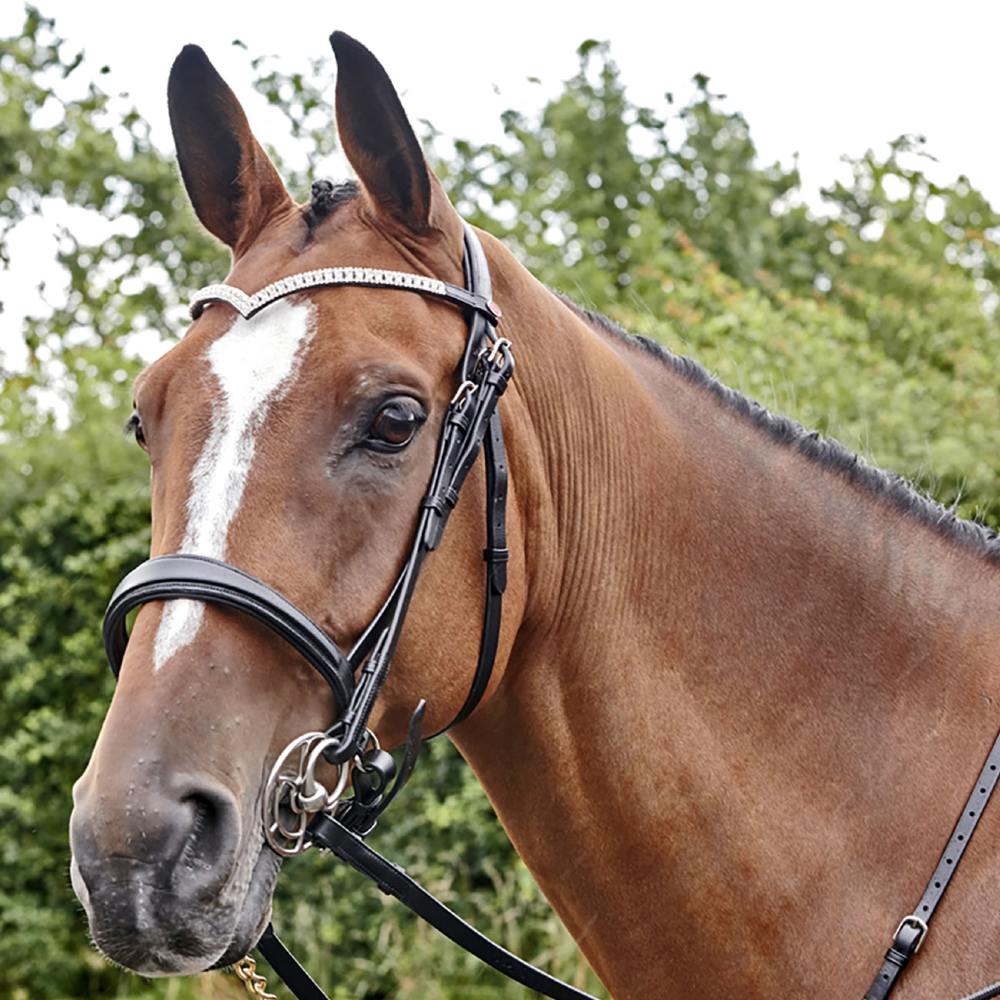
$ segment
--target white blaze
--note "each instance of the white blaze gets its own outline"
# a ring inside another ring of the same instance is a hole
[[[214,408],[210,432],[192,472],[185,531],[179,552],[225,559],[229,528],[241,504],[256,449],[256,437],[264,426],[270,405],[289,391],[314,330],[312,307],[306,303],[293,305],[286,299],[275,302],[248,321],[239,316],[226,333],[212,343],[205,356],[221,392]],[[176,600],[166,602],[154,641],[154,671],[194,640],[202,620],[205,605],[200,601]]]

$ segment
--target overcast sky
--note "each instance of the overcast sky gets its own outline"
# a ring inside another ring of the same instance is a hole
[[[280,121],[250,93],[246,54],[231,47],[237,36],[255,53],[277,53],[285,69],[306,68],[306,60],[329,53],[328,34],[335,29],[348,31],[371,48],[388,69],[413,120],[427,118],[446,135],[482,140],[499,136],[498,113],[505,108],[536,109],[575,70],[575,47],[586,38],[608,39],[633,101],[661,107],[664,91],[686,96],[693,73],[708,73],[716,90],[729,94],[729,107],[745,113],[763,160],[789,162],[798,151],[806,188],[813,191],[836,175],[841,154],[858,155],[906,131],[927,135],[929,151],[938,158],[937,179],[948,182],[962,172],[1000,204],[1000,84],[1000,2],[996,0],[937,2],[874,0],[833,3],[719,0],[678,4],[622,0],[564,3],[516,0],[494,3],[301,2],[227,4],[176,0],[159,3],[38,0],[43,13],[56,18],[59,33],[86,51],[92,72],[106,62],[112,69],[101,85],[128,93],[153,126],[155,140],[170,149],[165,90],[170,63],[184,42],[201,44],[248,108],[251,123],[263,141],[286,148]],[[39,227],[13,244],[18,275],[0,276],[0,295],[8,309],[0,320],[8,331],[17,314],[15,288],[24,288],[52,248]],[[19,4],[8,0],[0,5],[0,33],[16,32],[23,16]]]

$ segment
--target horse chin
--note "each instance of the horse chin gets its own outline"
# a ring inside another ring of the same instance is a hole
[[[252,871],[244,902],[229,945],[222,954],[206,971],[214,970],[231,966],[245,956],[256,944],[270,919],[272,896],[275,884],[283,859],[266,845],[263,845]]]

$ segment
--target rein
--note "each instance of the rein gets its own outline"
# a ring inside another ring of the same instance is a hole
[[[432,472],[409,554],[384,604],[346,654],[309,617],[270,586],[223,561],[181,552],[147,560],[127,575],[113,593],[103,622],[104,645],[111,668],[117,678],[128,642],[126,615],[151,600],[191,599],[219,604],[245,613],[270,629],[302,655],[331,688],[338,719],[324,732],[305,733],[287,746],[274,764],[263,795],[264,839],[277,854],[290,858],[317,844],[353,867],[460,946],[506,976],[554,1000],[595,1000],[513,955],[468,924],[363,840],[412,774],[422,742],[423,699],[412,713],[401,766],[380,745],[367,725],[376,699],[386,680],[425,556],[436,548],[468,474],[481,450],[486,469],[486,580],[480,650],[467,697],[453,720],[435,736],[468,717],[488,687],[498,646],[508,553],[506,542],[507,463],[498,403],[515,369],[511,342],[496,332],[502,314],[493,301],[488,267],[479,239],[466,224],[464,246],[465,288],[422,275],[362,267],[323,268],[283,278],[250,295],[228,284],[211,285],[194,294],[190,314],[196,319],[209,303],[225,303],[247,320],[280,298],[312,288],[345,285],[404,290],[438,298],[466,311],[469,332],[458,372],[458,386],[446,410]],[[886,1000],[927,936],[931,919],[963,855],[1000,776],[999,734],[916,910],[901,919],[882,964],[863,1000]],[[298,1000],[329,1000],[278,938],[270,923],[256,945]],[[253,997],[271,997],[250,956],[237,963],[236,971]],[[336,768],[335,786],[329,791],[314,774],[322,759]],[[975,1000],[1000,997],[1000,983],[965,998]]]
[[[425,556],[436,548],[468,474],[482,450],[486,469],[486,580],[480,650],[467,697],[454,718],[438,735],[469,716],[488,687],[498,646],[508,554],[506,543],[507,460],[497,404],[515,370],[510,341],[495,332],[502,313],[493,301],[489,269],[479,239],[466,224],[463,262],[466,288],[421,275],[361,267],[322,268],[277,280],[251,296],[230,285],[214,284],[194,294],[190,315],[196,319],[209,303],[225,303],[247,320],[276,300],[309,288],[346,285],[397,289],[437,297],[467,311],[469,332],[458,372],[458,385],[445,414],[429,486],[421,503],[417,528],[405,563],[382,607],[346,654],[301,610],[268,585],[223,561],[181,552],[148,560],[128,574],[115,589],[104,618],[104,645],[112,671],[117,677],[128,642],[127,614],[150,601],[193,598],[244,612],[274,632],[305,658],[332,690],[338,717],[328,730],[303,734],[286,747],[274,764],[263,795],[264,838],[277,854],[290,858],[317,844],[352,866],[466,950],[510,978],[554,1000],[594,999],[514,956],[469,925],[363,840],[411,775],[422,743],[423,699],[412,713],[403,759],[398,771],[393,757],[383,750],[367,725],[376,699],[386,680]],[[268,925],[257,946],[299,1000],[328,1000]],[[268,996],[252,959],[244,958],[235,969],[253,996]],[[314,774],[321,759],[337,767],[334,788],[329,791]],[[353,794],[344,799],[349,779]]]

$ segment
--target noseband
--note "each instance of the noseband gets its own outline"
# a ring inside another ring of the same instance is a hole
[[[376,882],[448,936],[498,970],[546,996],[576,1000],[593,999],[520,960],[473,929],[362,841],[412,772],[422,740],[423,700],[414,710],[400,770],[367,726],[376,699],[386,680],[425,556],[436,548],[468,474],[482,449],[486,473],[486,581],[480,649],[467,698],[445,730],[466,718],[476,708],[488,685],[497,652],[508,554],[506,546],[507,460],[497,404],[515,370],[510,341],[496,333],[501,313],[493,301],[488,264],[477,236],[466,224],[463,260],[466,288],[422,275],[363,267],[323,268],[279,279],[250,296],[231,285],[215,284],[198,291],[191,301],[191,318],[197,318],[209,303],[225,303],[247,320],[278,299],[312,288],[345,285],[404,290],[441,299],[462,309],[468,317],[468,336],[457,374],[457,387],[445,413],[432,472],[406,562],[379,611],[347,653],[302,611],[266,583],[225,562],[195,554],[176,553],[147,560],[127,575],[115,589],[105,615],[103,633],[108,661],[117,678],[128,642],[126,618],[130,611],[148,602],[178,599],[200,600],[240,611],[266,626],[298,652],[330,686],[336,706],[337,718],[326,731],[302,734],[279,755],[264,791],[263,824],[266,841],[282,857],[298,854],[314,843],[326,848]],[[269,926],[258,946],[300,1000],[319,1000],[325,996],[287,951]],[[314,775],[321,759],[337,767],[335,787],[329,792]],[[256,973],[236,968],[252,993]],[[344,799],[349,776],[354,795]]]

